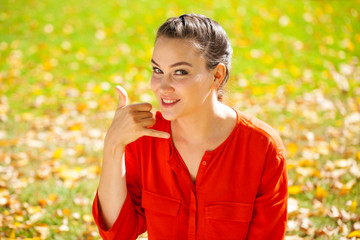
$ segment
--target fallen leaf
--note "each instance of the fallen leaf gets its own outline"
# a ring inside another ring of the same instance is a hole
[[[327,191],[322,188],[323,187],[317,186],[316,188],[315,197],[320,200],[324,200],[322,199],[326,198],[327,194]]]
[[[289,186],[288,189],[288,193],[292,195],[295,195],[301,192],[302,192],[302,187],[298,185],[294,185],[296,186]]]
[[[360,231],[358,230],[354,230],[356,231],[353,231],[350,233],[349,234],[347,237],[347,238],[360,237]]]

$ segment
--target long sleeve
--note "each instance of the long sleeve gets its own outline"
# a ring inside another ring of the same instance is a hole
[[[144,210],[141,206],[141,194],[140,177],[138,165],[136,161],[128,150],[126,150],[125,155],[126,174],[127,188],[128,192],[127,193],[126,199],[118,216],[114,224],[110,229],[106,229],[103,222],[101,215],[100,208],[98,200],[98,195],[96,194],[93,204],[92,212],[95,221],[98,227],[100,235],[104,239],[119,239],[130,240],[135,239],[142,233],[146,231],[146,223],[144,214]]]
[[[287,219],[287,181],[286,158],[282,143],[280,148],[275,148],[271,144],[267,157],[263,171],[263,173],[254,206],[253,214],[246,240],[268,239],[279,240],[284,239]]]

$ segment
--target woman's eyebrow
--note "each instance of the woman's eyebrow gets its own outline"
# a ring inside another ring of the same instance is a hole
[[[187,62],[183,61],[182,62],[178,62],[174,64],[173,64],[169,67],[175,67],[181,65],[186,65],[192,67],[193,67],[193,65]],[[154,65],[159,66],[161,66],[153,60],[152,58],[151,61]]]

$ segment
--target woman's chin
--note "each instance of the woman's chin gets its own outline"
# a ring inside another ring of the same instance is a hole
[[[175,113],[162,109],[161,110],[161,111],[163,118],[169,121],[172,121],[176,119],[177,118]]]

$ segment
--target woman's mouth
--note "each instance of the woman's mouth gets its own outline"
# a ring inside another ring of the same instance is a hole
[[[173,106],[181,100],[179,99],[165,99],[161,98],[161,105],[164,107],[171,107]]]

